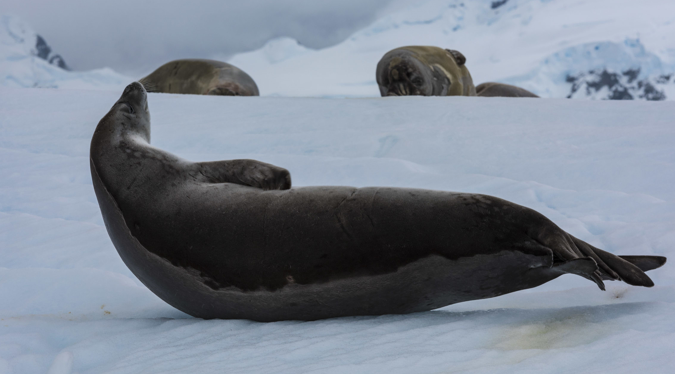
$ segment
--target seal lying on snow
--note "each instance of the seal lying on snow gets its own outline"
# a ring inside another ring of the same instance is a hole
[[[377,65],[376,78],[382,96],[406,96],[410,95],[433,96],[491,96],[514,97],[539,97],[536,95],[519,87],[498,83],[484,83],[475,88],[471,75],[465,65],[466,59],[459,51],[427,46],[408,46],[395,49],[386,53]]]
[[[234,66],[227,63],[213,60],[195,59],[174,60],[163,65],[147,76],[140,80],[148,92],[155,92],[185,94],[212,95],[239,96],[259,96],[259,90],[253,79],[243,71]]]
[[[485,195],[398,188],[310,187],[290,189],[291,182],[288,170],[253,160],[240,160],[192,163],[150,145],[150,117],[145,90],[139,83],[131,83],[97,127],[91,143],[90,162],[93,184],[108,232],[123,261],[148,288],[171,305],[191,315],[204,318],[243,318],[261,321],[293,319],[310,320],[333,317],[427,311],[458,302],[486,298],[535,287],[567,273],[581,275],[604,289],[603,279],[624,281],[632,285],[653,286],[651,279],[643,272],[661,266],[666,258],[653,256],[615,256],[572,237],[539,213],[501,199]]]

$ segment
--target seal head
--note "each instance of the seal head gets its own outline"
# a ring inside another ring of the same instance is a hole
[[[454,95],[477,96],[470,73],[465,65],[466,59],[459,51],[427,46],[408,46],[395,49],[385,54],[378,64],[376,74],[376,79],[382,96],[403,96],[410,95],[433,96],[450,96]]]

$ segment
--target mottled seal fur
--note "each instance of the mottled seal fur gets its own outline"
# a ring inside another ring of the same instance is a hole
[[[394,49],[386,53],[378,63],[376,71],[376,79],[382,96],[406,96],[410,95],[431,96],[479,96],[492,97],[496,96],[509,97],[539,97],[524,89],[511,85],[489,82],[475,87],[470,73],[466,66],[466,58],[460,51],[430,46],[407,46]]]
[[[200,59],[185,59],[172,61],[163,65],[147,76],[139,80],[144,86],[148,92],[207,95],[244,96],[259,96],[259,90],[253,79],[243,71],[233,65],[220,61]]]
[[[150,145],[150,119],[144,86],[133,82],[99,123],[91,141],[90,164],[94,188],[109,235],[124,262],[147,287],[166,302],[191,315],[203,318],[241,318],[261,321],[317,319],[342,316],[421,312],[460,302],[491,297],[535,287],[567,273],[581,275],[603,288],[603,279],[620,279],[632,285],[653,286],[645,271],[663,265],[665,257],[619,257],[576,239],[535,211],[501,199],[485,195],[403,188],[291,187],[290,173],[285,169],[253,160],[189,162]]]

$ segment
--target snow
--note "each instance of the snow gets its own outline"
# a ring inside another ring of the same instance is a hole
[[[15,15],[0,15],[0,86],[19,87],[61,88],[72,89],[122,89],[131,79],[115,72],[109,68],[103,68],[85,72],[73,72],[62,69],[39,57],[36,48],[38,36],[32,27]]]
[[[0,87],[0,252],[0,373],[389,373],[495,373],[632,372],[667,373],[675,366],[675,272],[670,264],[648,273],[657,285],[649,290],[609,281],[607,293],[581,277],[567,275],[538,288],[487,300],[464,303],[425,313],[332,319],[310,322],[259,323],[242,320],[202,320],[189,317],[164,303],[143,286],[122,263],[107,235],[92,188],[88,163],[89,141],[98,121],[118,98],[121,91],[32,89]],[[295,186],[318,185],[391,186],[487,193],[536,209],[575,236],[616,254],[665,255],[672,260],[675,253],[675,139],[674,102],[549,100],[496,98],[429,98],[413,97],[348,99],[259,97],[255,98],[149,94],[154,145],[191,160],[252,158],[289,168]],[[293,60],[286,51],[296,48],[289,43],[270,54],[276,59]]]
[[[519,85],[544,97],[563,98],[570,93],[571,83],[566,82],[566,76],[606,69],[619,73],[629,69],[640,69],[640,80],[675,73],[675,2],[668,0],[596,0],[592,1],[570,0],[547,1],[539,0],[509,0],[497,8],[492,8],[493,0],[430,0],[417,3],[381,19],[336,46],[320,50],[309,50],[301,46],[293,47],[291,39],[273,40],[259,50],[236,55],[228,61],[243,69],[256,80],[262,95],[280,96],[377,97],[379,93],[375,79],[376,64],[387,51],[404,45],[430,45],[459,50],[467,57],[467,65],[476,84],[489,81],[495,81]],[[675,81],[657,87],[671,100],[675,99]],[[270,58],[269,50],[278,48],[282,43],[287,56],[282,59]]]
[[[154,145],[191,160],[253,158],[290,169],[294,186],[331,185],[411,187],[490,194],[533,208],[575,236],[616,254],[663,255],[672,259],[675,252],[675,135],[673,102],[622,102],[552,99],[378,97],[374,67],[386,51],[404,45],[434,45],[463,51],[475,82],[498,81],[520,85],[548,98],[570,95],[568,76],[578,77],[575,98],[605,98],[610,89],[584,94],[603,70],[638,88],[640,82],[650,82],[671,101],[675,94],[675,2],[667,0],[509,0],[494,9],[491,1],[429,0],[388,15],[334,47],[314,51],[287,37],[275,39],[259,50],[235,56],[229,61],[252,75],[265,97],[251,98],[149,94]],[[535,289],[412,315],[344,318],[310,322],[259,323],[242,320],[198,320],[171,308],[143,286],[120,260],[105,230],[89,176],[88,144],[96,124],[118,98],[124,85],[133,80],[108,69],[70,73],[37,56],[35,31],[16,16],[0,16],[0,330],[0,374],[139,373],[498,373],[629,372],[668,373],[675,364],[675,274],[671,263],[648,273],[657,285],[649,290],[607,281],[607,293],[581,277],[567,275]],[[625,71],[640,68],[636,82]]]

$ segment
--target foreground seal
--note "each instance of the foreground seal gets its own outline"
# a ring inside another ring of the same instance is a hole
[[[408,46],[395,49],[386,53],[378,63],[376,73],[376,79],[382,96],[406,96],[410,95],[433,96],[479,96],[492,97],[496,96],[509,97],[539,97],[524,89],[510,85],[490,82],[475,87],[471,76],[465,64],[467,59],[459,51],[429,46]]]
[[[193,316],[204,318],[242,318],[263,321],[294,319],[305,320],[354,315],[373,315],[425,311],[468,300],[487,298],[535,287],[567,273],[581,275],[604,289],[603,279],[622,280],[630,284],[649,287],[654,284],[644,272],[662,265],[666,258],[653,256],[614,256],[573,237],[535,211],[492,196],[401,188],[306,187],[290,189],[290,175],[286,169],[252,160],[239,160],[192,163],[150,145],[150,119],[145,91],[140,83],[132,83],[97,126],[91,142],[90,163],[94,188],[109,235],[126,265],[149,289],[171,305]]]
[[[185,94],[212,95],[239,96],[259,96],[259,90],[253,79],[243,71],[232,65],[220,61],[200,59],[174,60],[163,65],[150,74],[138,81],[143,84],[148,92],[155,92]]]

